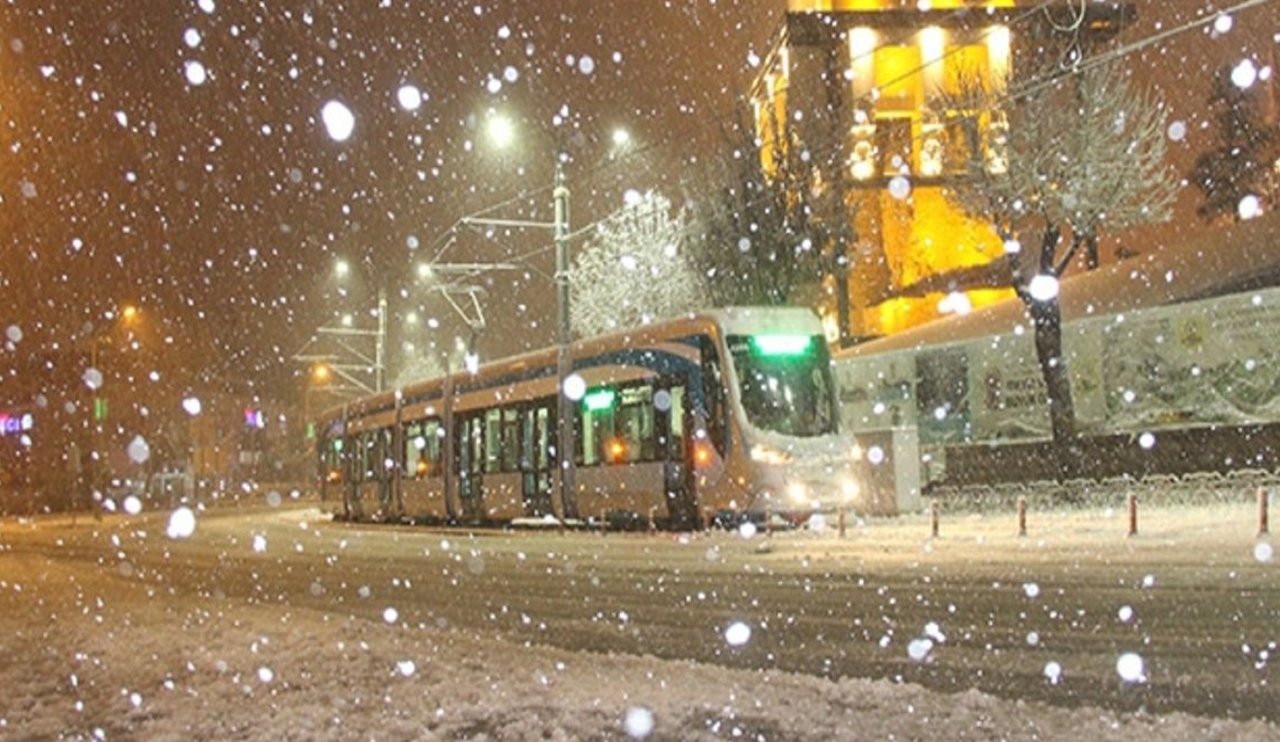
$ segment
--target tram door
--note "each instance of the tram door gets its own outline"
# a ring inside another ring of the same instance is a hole
[[[374,432],[374,474],[376,478],[378,489],[378,496],[379,518],[387,519],[395,515],[392,488],[397,473],[387,466],[386,462],[391,460],[391,456],[393,435],[391,429],[382,429]]]
[[[458,490],[461,509],[459,515],[463,521],[479,521],[483,513],[482,490],[484,423],[483,416],[473,415],[462,419],[461,424],[456,428],[458,437],[455,444],[458,452]]]
[[[678,380],[669,380],[659,384],[655,390],[654,401],[656,415],[655,424],[659,450],[664,464],[663,470],[664,486],[669,516],[675,528],[691,528],[697,526],[697,502],[693,473],[692,440],[690,419],[690,402],[686,384]]]
[[[520,448],[520,466],[522,474],[522,492],[525,515],[529,517],[541,517],[552,512],[551,501],[553,467],[549,453],[552,438],[551,429],[554,418],[549,401],[521,411]]]

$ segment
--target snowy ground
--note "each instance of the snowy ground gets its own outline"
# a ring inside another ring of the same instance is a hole
[[[370,616],[335,606],[333,610],[226,599],[192,605],[156,582],[116,578],[123,567],[61,558],[90,524],[0,521],[0,715],[0,738],[72,738],[249,739],[375,738],[572,739],[646,737],[654,739],[1019,739],[1081,737],[1087,739],[1276,739],[1280,729],[1264,722],[1200,718],[1177,713],[1152,717],[1003,700],[972,691],[951,695],[888,681],[829,680],[777,671],[740,670],[677,660],[571,652],[504,641],[485,634]],[[1121,560],[1152,549],[1186,557],[1189,544],[1243,553],[1241,561],[1272,572],[1275,563],[1256,553],[1245,507],[1155,512],[1141,541],[1116,538],[1124,520],[1076,514],[1044,517],[1032,522],[1043,535],[1027,540],[1008,534],[1009,519],[970,517],[943,523],[942,539],[921,538],[928,524],[915,518],[858,527],[846,542],[804,534],[776,535],[765,558],[787,564],[802,554],[831,568],[864,559],[869,540],[911,560],[927,552],[979,553],[985,558],[1043,559],[1078,553],[1111,553]],[[295,510],[201,520],[207,538],[247,517],[260,530],[265,518],[295,522],[316,514]],[[722,551],[755,552],[759,544],[719,536]],[[643,536],[597,540],[609,548],[639,548]],[[559,548],[590,543],[585,535],[547,536]]]

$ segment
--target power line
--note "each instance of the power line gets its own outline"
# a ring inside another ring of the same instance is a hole
[[[1274,0],[1245,0],[1235,5],[1176,27],[1150,35],[1102,54],[1086,62],[1081,62],[1060,75],[1034,82],[1007,96],[1007,100],[1015,100],[1032,95],[1053,84],[1067,74],[1078,74],[1127,56],[1155,44],[1181,34],[1204,26],[1216,21],[1218,17],[1225,15],[1233,15],[1273,1]]]

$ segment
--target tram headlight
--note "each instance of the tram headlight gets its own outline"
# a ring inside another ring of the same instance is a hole
[[[789,498],[795,503],[800,504],[805,502],[808,497],[808,488],[804,483],[796,482],[792,482],[787,488]]]
[[[792,458],[790,453],[773,447],[766,444],[761,443],[753,446],[751,450],[750,455],[752,460],[758,462],[771,465],[780,465],[790,463]]]

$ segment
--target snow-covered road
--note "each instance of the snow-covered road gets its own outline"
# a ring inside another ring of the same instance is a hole
[[[976,517],[945,523],[942,539],[928,539],[924,521],[871,522],[840,542],[830,534],[776,534],[765,550],[761,538],[467,533],[335,525],[302,508],[199,515],[194,535],[177,541],[165,535],[168,513],[72,526],[63,519],[0,524],[0,737],[79,736],[189,738],[598,738],[602,737],[819,739],[897,736],[903,738],[1131,737],[1273,739],[1280,731],[1268,722],[1231,720],[1239,711],[1275,705],[1267,664],[1276,651],[1277,565],[1250,535],[1245,507],[1168,510],[1148,517],[1143,537],[1125,539],[1121,519],[1105,512],[1042,517],[1028,539],[1016,539],[1004,519]],[[976,691],[1007,668],[1024,692],[996,682],[1004,699]],[[1095,698],[1123,710],[1146,703],[1159,714],[1098,710]],[[881,680],[819,678],[830,661],[830,675],[883,674]],[[908,681],[966,690],[942,693]],[[866,660],[868,673],[846,672]]]

